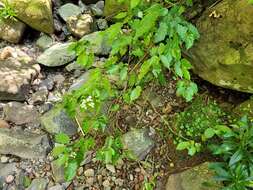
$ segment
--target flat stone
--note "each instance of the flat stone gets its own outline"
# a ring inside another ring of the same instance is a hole
[[[62,186],[59,184],[56,185],[48,188],[48,190],[64,190],[63,186]]]
[[[59,166],[57,163],[57,161],[53,161],[51,164],[52,171],[53,175],[54,181],[58,183],[63,183],[65,182],[64,173],[64,166]]]
[[[134,129],[128,132],[122,136],[122,141],[124,148],[125,149],[131,151],[131,152],[137,159],[142,160],[143,160],[155,145],[154,141],[152,139],[149,135],[149,129],[145,128],[143,129]]]
[[[0,50],[0,79],[1,77],[0,84],[0,100],[9,100],[24,101],[29,91],[32,79],[33,79],[39,74],[40,70],[40,66],[37,64],[33,64],[31,63],[32,59],[30,57],[20,50],[17,48],[7,47],[5,48]]]
[[[21,130],[17,130],[11,129],[0,128],[0,154],[9,154],[17,156],[23,158],[29,158],[27,159],[36,158],[45,158],[50,150],[51,149],[47,135],[41,134],[37,134],[25,132]]]
[[[34,179],[31,184],[26,190],[46,190],[47,188],[48,181],[46,179],[42,178],[36,178],[38,179]]]
[[[68,18],[74,16],[76,16],[82,13],[82,11],[80,7],[76,5],[71,3],[66,3],[68,4],[65,4],[58,9],[58,12],[61,17],[64,21],[67,21]]]
[[[53,43],[53,39],[49,36],[45,34],[44,34],[40,36],[36,42],[36,44],[40,49],[44,50],[50,47],[50,45],[51,47]]]
[[[4,178],[8,176],[9,175],[16,173],[18,170],[16,166],[16,163],[12,163],[2,164],[0,162],[0,177],[4,177]]]
[[[64,109],[60,108],[54,108],[44,114],[41,118],[41,123],[45,130],[51,134],[65,133],[66,134],[71,136],[77,133],[77,125],[75,121],[69,117]]]
[[[68,49],[71,43],[71,42],[67,43],[58,43],[45,50],[37,59],[37,62],[40,64],[50,67],[55,67],[64,65],[71,62],[72,61],[76,58],[76,56],[74,52],[70,52]]]
[[[21,39],[25,30],[26,26],[25,24],[17,20],[12,20],[8,19],[10,20],[1,20],[0,23],[0,38],[7,41],[11,43],[18,43]]]
[[[76,80],[69,88],[68,92],[71,92],[77,90],[81,87],[88,81],[89,77],[89,73],[90,74],[88,71],[83,74],[77,79]]]
[[[30,123],[35,123],[39,121],[39,114],[35,108],[35,107],[31,105],[27,105],[17,102],[11,102],[7,104],[6,104],[3,109],[4,111],[5,120],[8,121],[12,122],[18,125],[20,125]]]
[[[181,173],[170,175],[167,182],[166,186],[166,190],[215,190],[219,190],[221,189],[221,185],[216,183],[213,179],[214,175],[214,173],[208,169],[208,163],[204,163],[198,166],[187,170]]]

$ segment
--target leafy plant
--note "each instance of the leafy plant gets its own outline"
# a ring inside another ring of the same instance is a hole
[[[224,190],[247,190],[253,187],[253,123],[249,121],[246,116],[239,121],[235,124],[231,125],[231,129],[227,128],[228,129],[217,135],[222,139],[222,143],[217,145],[211,145],[210,148],[214,154],[222,157],[224,162],[210,164],[210,168],[216,172],[216,180],[223,182],[225,186]]]
[[[3,4],[0,4],[0,20],[5,19],[9,19],[16,20],[15,16],[16,17],[17,16],[16,12],[13,7],[12,7],[8,1],[9,0],[5,0]]]
[[[201,150],[202,143],[204,143],[209,139],[214,136],[215,132],[220,132],[216,128],[219,124],[223,123],[222,118],[225,114],[219,107],[215,101],[204,96],[202,96],[195,99],[190,106],[184,111],[179,113],[176,117],[174,123],[175,129],[178,135],[175,137],[175,141],[178,150],[182,150],[187,149],[189,155],[193,155]]]

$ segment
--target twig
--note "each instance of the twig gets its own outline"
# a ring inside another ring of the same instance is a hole
[[[81,132],[84,137],[85,137],[85,134],[76,116],[75,115],[75,119]]]

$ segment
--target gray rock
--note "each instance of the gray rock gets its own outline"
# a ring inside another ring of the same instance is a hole
[[[49,36],[45,34],[43,34],[43,35],[39,37],[39,38],[36,42],[36,44],[40,49],[44,50],[50,47],[50,45],[51,47],[53,43],[53,39]]]
[[[26,105],[18,102],[11,102],[7,104],[6,104],[3,109],[4,111],[5,120],[12,122],[18,125],[20,125],[30,123],[35,123],[38,121],[39,117],[39,115],[37,111],[34,106],[30,105]]]
[[[97,6],[96,5],[96,4],[92,5],[91,4],[90,8],[94,16],[103,16],[103,9],[101,9]]]
[[[86,72],[82,75],[70,86],[68,91],[71,92],[75,90],[77,90],[81,87],[88,81],[89,77],[89,73],[88,71]]]
[[[63,183],[65,182],[64,173],[64,166],[59,166],[57,163],[57,161],[53,161],[51,164],[51,166],[53,174],[54,181],[58,183]]]
[[[72,16],[67,18],[67,26],[69,31],[75,36],[79,38],[83,37],[83,36],[92,32],[93,20],[93,18],[88,14],[81,14],[77,16]]]
[[[76,122],[71,119],[67,114],[65,110],[61,108],[55,108],[46,113],[41,117],[41,123],[45,130],[51,134],[65,133],[70,136],[76,134],[77,130],[77,126]]]
[[[198,166],[187,170],[181,173],[176,174],[172,174],[168,179],[166,186],[166,190],[213,190],[217,190],[221,189],[221,185],[216,183],[213,179],[214,175],[208,168],[208,163],[204,163]]]
[[[21,130],[17,130],[0,128],[0,154],[9,154],[21,157],[22,158],[45,158],[50,150],[51,149],[47,135],[42,134],[38,134],[25,132]]]
[[[37,64],[33,64],[31,63],[32,59],[30,57],[20,50],[17,48],[7,47],[5,48],[0,50],[0,79],[1,77],[0,84],[0,100],[14,100],[21,101],[25,100],[26,97],[29,92],[31,81],[37,76],[40,71],[40,66]]]
[[[40,89],[36,92],[33,94],[32,95],[30,102],[31,104],[35,105],[44,103],[47,99],[48,93],[48,92],[47,88],[42,88]]]
[[[34,179],[31,184],[27,189],[28,190],[46,190],[47,188],[48,181],[46,179],[42,178],[36,178],[38,179]]]
[[[25,30],[26,26],[25,24],[17,20],[13,20],[7,19],[9,20],[1,20],[0,23],[0,38],[9,42],[14,43],[18,43],[21,39]]]
[[[6,176],[15,174],[18,170],[16,166],[16,163],[12,163],[2,164],[0,162],[0,177],[6,177]]]
[[[49,78],[46,79],[40,82],[42,83],[39,84],[39,88],[43,88],[46,87],[49,91],[53,90],[54,86],[54,84],[55,84],[53,79]]]
[[[72,16],[76,16],[82,13],[82,9],[76,5],[71,3],[68,3],[64,5],[59,8],[58,11],[59,14],[64,21],[67,21],[68,18]]]
[[[154,141],[152,139],[149,135],[149,129],[145,128],[143,129],[134,129],[128,132],[122,136],[122,141],[124,148],[125,149],[129,150],[137,159],[142,160],[143,160],[155,145]]]
[[[37,58],[37,62],[40,64],[50,67],[62,66],[74,60],[76,57],[75,53],[68,50],[69,45],[70,47],[71,42],[69,43],[58,43],[52,46],[46,50]]]
[[[59,184],[56,185],[48,188],[48,190],[64,190],[64,188]]]
[[[71,63],[66,66],[65,69],[69,72],[71,72],[77,70],[85,70],[85,68],[79,64],[78,65],[75,61]]]
[[[82,36],[82,40],[86,40],[86,41],[90,42],[90,48],[86,51],[93,52],[97,55],[108,55],[110,52],[111,48],[108,44],[106,40],[101,34],[101,32],[93,32],[93,33],[86,35],[83,38]]]
[[[106,20],[104,19],[99,19],[97,20],[96,21],[97,26],[100,30],[104,30],[108,28],[108,24]]]

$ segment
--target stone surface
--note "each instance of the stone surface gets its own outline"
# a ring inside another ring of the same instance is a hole
[[[0,20],[0,38],[9,42],[14,43],[18,43],[21,39],[25,30],[26,26],[25,24],[17,20]]]
[[[88,81],[89,77],[89,73],[88,71],[83,74],[70,86],[68,91],[71,92],[75,90],[77,90],[81,87]]]
[[[18,102],[10,102],[4,106],[4,112],[5,120],[9,121],[18,125],[20,125],[30,123],[34,123],[38,121],[39,115],[37,111],[34,106],[28,105],[23,104]]]
[[[0,119],[0,128],[10,128],[10,125],[4,120]]]
[[[209,9],[207,9],[197,22],[197,27],[200,33],[200,39],[191,50],[187,54],[192,61],[194,68],[194,72],[204,79],[216,85],[223,87],[245,92],[253,93],[253,41],[252,37],[253,29],[253,6],[246,1],[242,0],[223,0],[215,6]]]
[[[10,3],[10,4],[16,12],[17,16],[17,18],[24,22],[31,27],[39,31],[47,33],[53,33],[54,29],[53,26],[52,5],[51,0],[13,0],[8,2]],[[0,0],[0,2],[5,2],[5,0]]]
[[[0,154],[9,154],[21,157],[22,158],[45,158],[50,149],[51,149],[47,135],[30,133],[19,130],[8,129],[0,128]]]
[[[58,12],[61,17],[64,21],[67,21],[68,18],[74,16],[76,16],[82,13],[82,11],[80,7],[76,5],[71,3],[66,3],[68,4],[65,4],[58,9]]]
[[[48,190],[64,190],[64,188],[59,184],[56,185],[48,188]]]
[[[45,34],[44,34],[40,36],[36,42],[36,44],[40,49],[44,50],[50,47],[50,45],[51,47],[53,43],[53,39],[49,36]]]
[[[215,190],[220,190],[221,188],[220,184],[218,184],[212,179],[214,175],[208,168],[208,163],[204,163],[198,166],[187,170],[181,173],[175,174],[170,175],[167,182],[166,186],[166,190]]]
[[[32,64],[31,61],[32,61],[30,57],[23,52],[18,49],[18,48],[7,47],[5,48],[0,50],[0,79],[1,77],[0,84],[0,100],[14,100],[21,101],[25,100],[26,96],[28,93],[30,88],[30,84],[32,80],[32,79],[36,77],[40,71],[40,66],[37,64]]]
[[[153,140],[152,139],[149,135],[149,129],[145,128],[146,129],[134,129],[128,132],[122,136],[122,141],[124,148],[132,152],[132,153],[137,159],[142,160],[146,157],[146,156],[151,150],[154,146],[155,145]]]
[[[68,48],[71,43],[57,43],[44,51],[37,59],[37,61],[38,63],[46,66],[51,67],[61,66],[66,64],[72,61],[76,58],[76,55],[72,52],[69,51]]]
[[[36,92],[33,94],[32,95],[30,102],[30,103],[35,105],[44,103],[47,99],[48,93],[48,92],[47,88],[42,88],[40,89]]]
[[[51,134],[65,133],[70,136],[76,134],[77,130],[77,126],[76,122],[72,120],[62,108],[56,108],[52,109],[48,112],[44,114],[41,118],[41,123],[45,130]]]
[[[57,161],[53,161],[51,164],[51,166],[53,174],[54,181],[58,183],[63,183],[65,181],[64,174],[64,168],[63,166],[59,166],[57,163]]]
[[[244,117],[242,116],[246,115],[250,118],[252,119],[253,117],[253,100],[252,98],[250,99],[245,101],[237,106],[233,111],[238,117]]]
[[[2,164],[0,162],[0,177],[7,177],[9,175],[13,174],[18,171],[17,166],[16,168],[16,163],[12,163]]]
[[[75,36],[79,38],[83,37],[83,36],[92,32],[93,20],[93,18],[88,14],[80,14],[82,15],[68,17],[66,23],[67,21],[67,26],[69,31]]]
[[[26,190],[46,190],[47,188],[48,181],[46,179],[42,178],[37,178],[33,180],[31,184]]]

